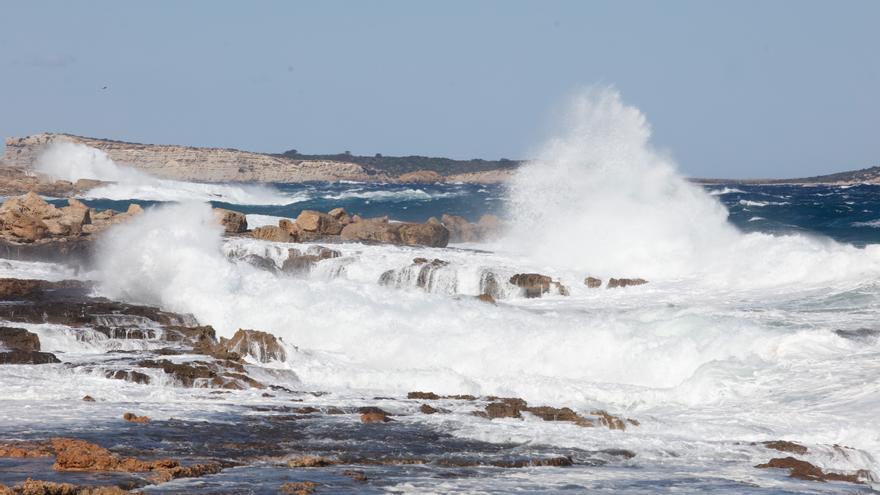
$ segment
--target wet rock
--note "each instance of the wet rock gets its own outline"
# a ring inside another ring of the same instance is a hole
[[[123,414],[123,419],[128,422],[137,423],[148,423],[150,420],[150,418],[146,416],[139,416],[131,412],[127,412]]]
[[[51,457],[56,454],[50,442],[46,441],[10,441],[8,442],[0,442],[0,458],[32,458]]]
[[[114,371],[107,371],[104,375],[108,378],[123,380],[139,384],[149,384],[151,380],[149,375],[135,370],[118,370]]]
[[[326,213],[310,210],[303,210],[296,219],[296,225],[305,232],[320,236],[332,236],[339,235],[343,229],[343,224],[333,216]]]
[[[291,242],[291,236],[289,232],[279,227],[273,226],[262,226],[253,229],[251,234],[253,238],[263,240],[274,242]]]
[[[860,470],[853,474],[845,474],[830,472],[825,472],[820,468],[806,461],[800,460],[793,457],[786,457],[784,458],[774,458],[764,464],[759,464],[754,467],[763,469],[770,468],[788,469],[790,477],[800,479],[814,481],[840,481],[858,484],[864,484],[864,480],[868,479],[869,475],[867,471]]]
[[[602,285],[602,280],[594,277],[589,276],[585,278],[584,284],[589,288],[600,288]]]
[[[598,418],[600,424],[612,430],[626,430],[626,423],[621,417],[614,416],[603,410],[595,410],[590,413]]]
[[[859,328],[857,329],[840,329],[834,330],[834,333],[843,338],[854,340],[867,341],[871,341],[880,336],[880,330],[869,328]]]
[[[476,242],[481,240],[481,236],[477,226],[469,222],[464,217],[452,215],[443,214],[439,222],[449,230],[449,242],[457,243],[466,242]]]
[[[391,421],[390,414],[382,409],[375,407],[363,407],[359,409],[360,415],[360,419],[362,423],[383,423]]]
[[[509,468],[544,467],[546,466],[557,467],[568,467],[573,465],[573,462],[571,458],[567,456],[560,456],[558,457],[532,459],[527,459],[504,461],[493,461],[488,464],[496,467]]]
[[[407,399],[414,400],[440,400],[441,396],[432,392],[415,391],[407,393]]]
[[[22,328],[4,327],[0,327],[0,349],[32,352],[31,351],[40,351],[40,342],[37,335]]]
[[[489,294],[485,293],[484,293],[477,296],[476,297],[479,301],[491,304],[496,304],[496,301],[494,297]]]
[[[241,365],[233,361],[212,362],[198,361],[192,361],[181,363],[174,363],[166,359],[160,360],[145,360],[138,362],[139,366],[146,368],[155,368],[160,369],[172,377],[184,387],[207,388],[244,389],[249,387],[254,388],[265,388],[262,384],[244,374],[244,370]]]
[[[214,208],[213,213],[216,220],[223,226],[226,233],[241,233],[247,231],[247,220],[245,214],[235,211],[218,208]]]
[[[46,352],[30,351],[0,351],[0,365],[33,364],[52,364],[61,362],[54,354]]]
[[[254,254],[250,254],[241,259],[251,265],[262,270],[268,271],[274,273],[278,271],[278,267],[272,259]]]
[[[116,486],[104,486],[96,487],[80,486],[67,483],[61,483],[38,480],[28,478],[27,480],[5,493],[19,495],[123,495],[132,493]],[[4,493],[0,488],[0,495]]]
[[[53,468],[57,471],[107,471],[142,472],[177,466],[176,462],[169,460],[162,460],[146,462],[131,458],[123,458],[98,445],[81,440],[68,438],[56,438],[51,440],[52,449],[54,450],[56,459]]]
[[[768,441],[761,443],[767,448],[783,452],[787,452],[802,455],[807,453],[808,451],[807,447],[790,441],[778,440],[780,441]]]
[[[551,288],[560,295],[566,296],[569,295],[568,289],[560,283],[552,280],[550,276],[534,273],[523,273],[513,275],[509,280],[510,283],[523,289],[525,297],[530,298],[541,298],[543,294],[550,293]]]
[[[239,329],[232,338],[227,341],[221,340],[221,343],[230,351],[242,356],[250,356],[262,363],[267,363],[273,361],[285,361],[287,357],[286,351],[280,340],[270,333],[254,330]]]
[[[95,402],[95,400],[92,396],[88,395],[85,395],[82,399],[83,401],[88,402]]]
[[[311,481],[305,481],[301,482],[287,482],[280,486],[281,493],[292,495],[309,495],[315,492],[319,484]]]
[[[344,470],[342,474],[356,481],[360,482],[364,482],[368,481],[368,477],[366,475],[363,471],[355,470]]]
[[[489,419],[508,418],[521,418],[521,407],[519,407],[515,404],[504,402],[494,402],[489,404],[485,407],[485,411]]]
[[[422,404],[420,407],[420,411],[421,413],[429,415],[434,414],[439,412],[439,410],[427,404]]]
[[[648,283],[648,281],[640,278],[610,278],[607,285],[607,288],[619,288],[642,285]]]
[[[50,281],[31,279],[0,278],[0,299],[6,300],[13,299],[19,299],[32,297],[46,291],[65,289],[83,289],[90,288],[90,283],[82,281],[74,280]]]
[[[300,456],[288,460],[287,463],[290,468],[305,468],[324,467],[336,464],[338,463],[331,459],[319,456]]]

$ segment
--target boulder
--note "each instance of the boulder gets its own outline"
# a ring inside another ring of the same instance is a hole
[[[216,219],[224,228],[226,233],[239,233],[244,232],[248,229],[246,215],[242,213],[230,210],[218,208],[214,208],[213,213]]]
[[[423,224],[405,223],[399,225],[398,234],[402,243],[406,245],[416,245],[434,247],[447,247],[450,234],[448,229],[441,225],[425,223]]]
[[[22,328],[0,327],[0,349],[20,351],[40,351],[40,343],[37,335]]]
[[[328,214],[342,224],[345,225],[351,222],[349,215],[345,209],[340,207],[338,207],[329,211]]]
[[[343,228],[343,224],[334,217],[328,214],[310,210],[303,210],[296,219],[296,223],[303,231],[314,234],[321,235],[339,235]]]
[[[281,361],[285,361],[287,357],[286,351],[280,340],[270,333],[254,330],[239,329],[229,341],[221,341],[229,351],[234,352],[242,356],[250,356],[262,363],[267,363],[274,360]]]
[[[449,241],[454,243],[467,242],[476,242],[481,240],[481,236],[476,225],[469,222],[464,217],[452,215],[443,214],[441,218],[441,223],[449,230]]]
[[[302,242],[306,236],[303,231],[301,227],[296,223],[288,219],[280,219],[279,222],[278,227],[289,233],[291,242]]]
[[[347,225],[342,229],[341,234],[342,240],[351,241],[361,241],[395,244],[401,243],[397,225],[373,220],[361,220]]]
[[[279,227],[273,226],[262,226],[253,229],[252,234],[253,238],[263,240],[275,242],[291,242],[291,236],[289,232]]]
[[[123,419],[128,422],[137,423],[148,423],[150,420],[150,418],[146,416],[139,416],[131,412],[127,412],[123,414]]]
[[[610,278],[607,285],[607,288],[621,288],[625,287],[642,285],[648,283],[648,281],[640,278],[635,278],[631,279],[627,278]]]
[[[585,278],[584,283],[588,288],[597,288],[601,287],[602,283],[601,279],[590,276],[589,276]]]
[[[525,297],[530,298],[539,298],[544,294],[550,292],[551,287],[555,289],[559,295],[567,296],[569,293],[567,288],[559,282],[553,280],[548,276],[535,273],[514,274],[509,280],[510,283],[524,290]]]

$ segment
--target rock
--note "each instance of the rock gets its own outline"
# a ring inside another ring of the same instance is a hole
[[[31,352],[40,350],[40,343],[37,335],[22,328],[0,327],[0,349]]]
[[[231,360],[211,362],[199,361],[191,361],[180,363],[175,363],[167,359],[155,360],[148,359],[137,362],[139,367],[160,369],[177,380],[179,384],[185,387],[206,388],[220,388],[238,390],[250,387],[259,389],[266,388],[262,384],[244,374],[244,368],[241,364]]]
[[[302,482],[288,482],[281,485],[280,489],[281,493],[292,495],[309,495],[313,493],[319,485],[318,483],[310,481],[304,481]]]
[[[61,362],[54,354],[46,352],[28,351],[0,351],[0,365],[17,364],[52,364]]]
[[[786,457],[784,458],[774,458],[764,464],[757,465],[754,467],[763,469],[770,468],[788,469],[790,477],[800,479],[814,481],[842,481],[857,484],[864,484],[864,480],[869,479],[869,472],[861,470],[853,474],[845,474],[830,472],[825,472],[820,468],[806,461],[800,460],[793,457]]]
[[[218,222],[224,227],[226,233],[239,233],[244,232],[248,229],[246,215],[242,213],[230,210],[218,208],[214,208],[213,213]]]
[[[303,210],[296,219],[296,223],[303,231],[314,234],[321,235],[339,235],[343,228],[343,224],[339,222],[336,218],[328,214],[310,210]]]
[[[427,404],[422,404],[420,407],[420,411],[424,414],[430,415],[439,412],[439,410]]]
[[[123,419],[128,422],[137,423],[148,423],[150,420],[150,418],[146,416],[139,416],[131,412],[127,412],[123,414]]]
[[[29,478],[22,483],[17,485],[6,493],[20,495],[124,495],[132,493],[116,486],[104,486],[92,487],[75,485],[68,483],[62,483],[39,480]],[[0,488],[0,495],[4,495],[4,492]]]
[[[621,417],[614,416],[603,410],[595,410],[590,413],[598,418],[600,424],[612,430],[626,430],[626,423]]]
[[[261,256],[254,254],[250,254],[241,259],[254,267],[274,273],[278,271],[278,268],[274,260]]]
[[[554,281],[548,276],[535,273],[514,274],[509,280],[510,283],[523,289],[525,297],[530,298],[535,298],[542,297],[543,294],[550,292],[551,287],[554,288],[559,295],[567,296],[569,293],[567,288],[559,282]]]
[[[53,450],[50,442],[46,441],[5,441],[0,443],[0,458],[34,458],[51,457],[55,455],[55,451]]]
[[[492,304],[495,305],[496,301],[494,297],[489,294],[485,293],[484,293],[477,296],[476,297],[479,301]]]
[[[485,407],[485,411],[489,419],[506,418],[521,418],[521,408],[516,404],[505,402],[494,402],[489,404]]]
[[[585,278],[584,283],[588,288],[597,288],[601,287],[602,283],[601,279],[589,276]]]
[[[416,391],[414,392],[409,392],[407,395],[407,399],[422,400],[438,400],[442,397],[432,392],[426,392]]]
[[[406,245],[416,245],[434,247],[447,247],[449,240],[450,231],[441,225],[429,224],[418,224],[407,223],[399,225],[398,234],[402,243]]]
[[[263,240],[275,242],[291,242],[291,236],[289,232],[279,227],[273,226],[261,226],[252,230],[252,234],[253,238]]]
[[[633,286],[643,285],[648,283],[648,281],[640,278],[631,279],[623,278],[619,279],[615,278],[610,278],[607,285],[607,288],[619,288]]]
[[[285,361],[287,357],[286,351],[282,343],[272,334],[265,332],[254,330],[239,329],[229,341],[221,341],[229,351],[233,352],[241,356],[250,356],[262,363],[267,363],[273,361]]]
[[[420,170],[402,174],[396,179],[399,183],[436,183],[444,181],[443,177],[438,172],[431,170]]]
[[[91,287],[89,283],[76,280],[65,280],[53,282],[49,281],[33,279],[0,278],[0,300],[20,299],[35,296],[45,291],[63,289],[85,289]]]
[[[481,235],[476,225],[472,224],[462,217],[453,215],[443,214],[441,218],[441,222],[449,230],[449,241],[454,243],[469,242],[476,242],[481,240]]]
[[[132,203],[133,204],[130,204],[126,212],[127,215],[134,216],[142,214],[144,210],[140,205]]]
[[[364,482],[368,481],[368,478],[363,471],[355,470],[343,470],[342,474],[356,481],[360,482]]]
[[[291,274],[300,275],[308,273],[318,260],[316,257],[302,254],[298,249],[289,249],[287,259],[283,262],[281,270],[286,273]]]
[[[134,370],[117,370],[115,371],[107,371],[104,375],[108,378],[123,380],[139,384],[149,384],[151,381],[150,376],[144,373]]]
[[[106,182],[100,180],[92,179],[87,179],[83,178],[77,180],[74,186],[77,190],[84,191],[98,187],[102,185],[106,184]]]
[[[336,464],[338,463],[328,458],[318,456],[302,456],[289,459],[287,463],[290,468],[305,468],[324,467]]]
[[[762,443],[767,448],[783,452],[788,452],[802,455],[807,453],[808,451],[807,447],[790,441],[767,441]]]
[[[95,400],[92,396],[88,395],[85,395],[82,399],[83,401],[88,402],[95,402]]]
[[[351,220],[347,212],[344,208],[338,207],[329,211],[328,214],[342,224],[345,225],[351,222]]]
[[[157,469],[171,467],[178,463],[168,460],[161,460],[149,462],[140,461],[134,458],[123,458],[100,446],[82,440],[66,438],[54,438],[51,443],[57,457],[52,468],[57,471],[106,471],[110,472],[119,471],[129,472],[150,471]]]
[[[291,237],[291,242],[300,242],[304,240],[304,236],[302,228],[296,223],[288,219],[280,219],[278,225],[278,227],[285,231],[289,233]]]
[[[363,407],[359,409],[360,415],[360,419],[362,423],[383,423],[391,421],[389,413],[377,407]]]
[[[360,241],[397,244],[401,243],[397,225],[370,220],[361,220],[347,225],[343,228],[340,235],[342,240],[351,241]]]

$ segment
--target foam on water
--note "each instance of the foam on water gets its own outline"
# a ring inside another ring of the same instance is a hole
[[[35,165],[37,170],[57,180],[66,180],[74,182],[80,179],[96,179],[112,183],[92,188],[83,197],[87,199],[170,201],[196,200],[243,204],[283,205],[306,200],[302,195],[285,195],[270,187],[260,185],[222,184],[201,183],[162,179],[133,168],[116,163],[104,152],[80,143],[58,142],[52,144],[39,156]]]

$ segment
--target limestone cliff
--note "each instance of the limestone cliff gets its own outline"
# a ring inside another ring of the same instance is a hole
[[[90,138],[61,134],[46,133],[19,138],[6,138],[5,166],[27,170],[31,168],[44,148],[53,142],[64,141],[80,143],[106,152],[115,162],[133,167],[159,177],[178,180],[206,182],[288,182],[351,180],[355,181],[386,180],[384,176],[357,164],[331,161],[299,160],[231,149],[190,147],[171,145],[151,145]]]
[[[26,173],[31,169],[44,148],[54,142],[64,141],[84,144],[105,152],[117,163],[134,167],[158,177],[179,180],[205,182],[268,182],[291,183],[310,181],[338,181],[342,180],[396,182],[464,182],[487,183],[505,181],[510,175],[512,170],[486,170],[444,176],[431,171],[422,171],[399,174],[371,166],[340,160],[306,159],[220,148],[202,148],[172,145],[152,145],[83,137],[66,134],[43,133],[25,137],[6,138],[6,150],[3,160],[6,169],[18,169]]]

